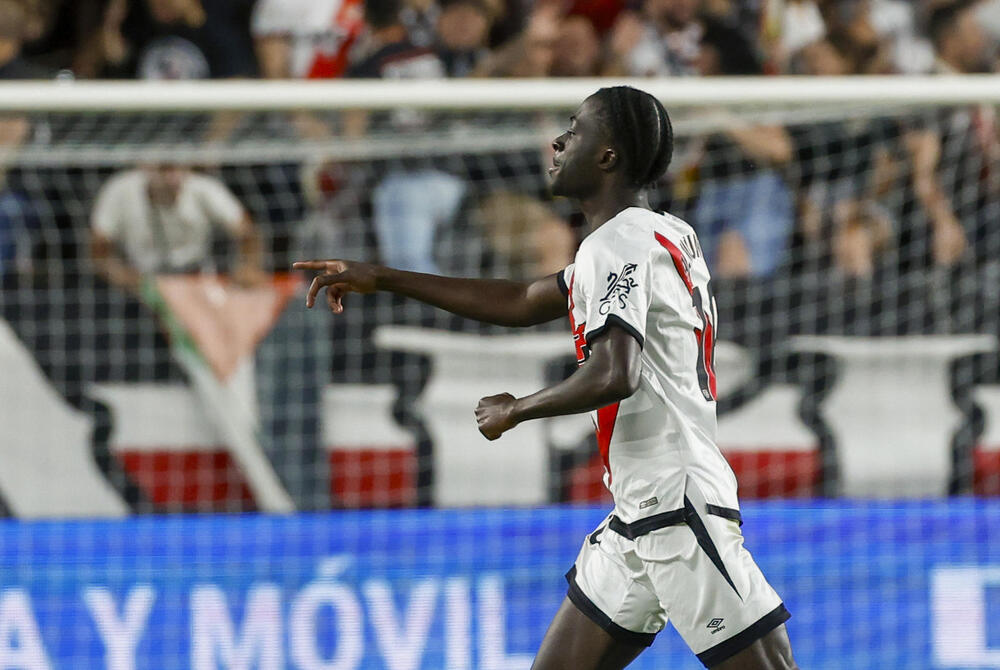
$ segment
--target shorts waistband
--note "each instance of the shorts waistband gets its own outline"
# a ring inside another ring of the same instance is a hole
[[[688,509],[682,508],[661,513],[629,523],[624,522],[621,518],[616,515],[611,516],[608,527],[615,532],[622,536],[632,540],[659,529],[671,526],[680,525],[687,523]],[[739,510],[710,504],[706,504],[705,513],[735,521],[742,525],[742,518]]]

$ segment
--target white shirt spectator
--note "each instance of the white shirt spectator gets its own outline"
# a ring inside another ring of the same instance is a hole
[[[697,74],[696,62],[698,57],[703,29],[700,23],[694,22],[683,29],[663,35],[652,25],[646,25],[640,39],[626,56],[626,64],[629,75],[642,77],[661,76],[689,76]]]
[[[362,0],[259,0],[254,10],[251,28],[254,38],[283,36],[288,38],[290,46],[288,76],[292,78],[334,78],[342,76],[348,64],[348,55],[363,27]]]
[[[149,197],[147,172],[137,169],[116,175],[104,185],[98,195],[92,216],[92,224],[96,232],[116,243],[130,263],[142,273],[185,271],[199,266],[210,256],[212,228],[216,226],[223,227],[234,236],[241,231],[245,213],[241,204],[219,180],[203,175],[189,173],[171,205],[154,204]]]
[[[986,0],[978,7],[977,14],[979,19],[984,29],[992,36],[996,39],[1000,39],[1000,0]]]
[[[810,1],[787,3],[782,17],[781,34],[781,52],[787,56],[794,54],[804,47],[823,38],[826,33],[825,23],[816,4]]]
[[[892,46],[892,64],[896,71],[905,74],[925,74],[933,71],[935,55],[933,47],[930,41],[916,33],[915,20],[915,7],[912,3],[901,0],[876,0],[871,4],[870,17],[872,26],[882,38],[889,41]]]

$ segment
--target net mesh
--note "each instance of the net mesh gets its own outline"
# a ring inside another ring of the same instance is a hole
[[[560,270],[572,260],[585,223],[566,201],[551,200],[543,177],[551,159],[549,145],[572,111],[12,114],[3,122],[28,124],[25,140],[5,152],[0,190],[1,345],[5,380],[0,425],[7,464],[0,475],[0,497],[10,517],[115,517],[131,513],[320,511],[330,509],[487,507],[485,511],[337,517],[328,525],[294,516],[291,527],[152,517],[135,531],[140,538],[162,528],[193,544],[162,551],[219,562],[203,572],[221,591],[186,580],[161,586],[185,613],[157,613],[155,597],[138,591],[126,572],[153,582],[169,568],[140,551],[137,557],[113,542],[127,543],[130,531],[98,524],[8,525],[4,560],[47,554],[39,572],[13,581],[27,588],[49,664],[24,667],[83,667],[101,658],[102,639],[74,617],[98,616],[100,594],[70,612],[59,576],[63,547],[83,542],[89,559],[114,558],[110,568],[95,568],[121,621],[151,597],[153,637],[139,642],[139,656],[157,667],[526,667],[547,619],[531,609],[533,592],[557,604],[562,587],[553,583],[600,512],[578,513],[562,505],[608,502],[589,418],[566,417],[519,428],[500,449],[478,438],[471,413],[479,396],[508,391],[522,395],[567,376],[575,365],[565,322],[541,325],[528,336],[467,321],[389,294],[351,295],[339,316],[302,307],[306,280],[288,272],[292,260],[342,257],[455,276],[533,278]],[[719,443],[736,471],[743,499],[939,497],[1000,492],[1000,171],[995,110],[985,106],[891,108],[864,106],[685,108],[673,112],[677,146],[671,168],[650,195],[655,207],[680,215],[699,231],[719,305]],[[203,202],[209,242],[175,260],[134,217],[157,219],[149,190],[111,189],[109,184],[133,174],[148,189],[148,180],[204,176],[246,210],[255,232],[237,231],[222,207]],[[820,566],[825,549],[810,546],[808,515],[822,504],[761,503],[759,532],[777,544],[763,553],[773,581],[811,608],[816,576],[855,577],[866,557]],[[365,610],[366,627],[352,662],[351,630],[283,632],[275,643],[260,622],[328,607],[348,618],[352,603]],[[915,652],[889,632],[927,618],[930,604],[905,605],[870,619],[884,634],[874,657],[901,667],[942,651],[925,640]],[[810,667],[842,667],[826,650],[849,643],[848,625],[824,627],[824,610],[812,608],[802,623],[833,631],[796,647]],[[642,659],[640,666],[697,667],[676,638]],[[482,550],[514,562],[505,585],[474,573]],[[975,535],[975,508],[954,530],[960,546],[974,552],[998,544]],[[896,532],[889,519],[851,507],[873,542]],[[392,554],[406,565],[369,573],[335,563]],[[411,632],[412,658],[378,637],[379,622]],[[441,631],[419,634],[420,608],[450,608]],[[4,633],[8,652],[32,658],[30,634]],[[120,223],[101,227],[96,207],[102,192]],[[867,612],[887,596],[874,582],[858,604]],[[190,620],[215,622],[204,640],[186,637]],[[496,622],[497,611],[531,612],[518,627]],[[107,259],[142,271],[125,287]],[[18,589],[4,590],[3,612],[19,612]],[[553,521],[541,513],[500,509],[557,505]],[[911,509],[909,519],[957,510]],[[94,230],[112,242],[102,257]],[[461,568],[440,568],[450,551]],[[858,546],[845,538],[830,556]],[[318,648],[293,642],[312,633]],[[911,570],[894,563],[887,580]],[[795,519],[784,535],[773,525]]]

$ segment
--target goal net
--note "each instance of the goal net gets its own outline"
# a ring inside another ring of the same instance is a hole
[[[551,145],[578,104],[604,82],[580,81],[4,85],[0,95],[0,201],[0,445],[0,510],[0,668],[526,668],[566,588],[560,576],[611,506],[589,417],[531,421],[491,444],[478,435],[472,411],[480,397],[506,392],[522,396],[568,376],[576,365],[564,320],[521,331],[474,323],[390,294],[350,295],[340,316],[303,304],[310,277],[289,270],[294,259],[346,258],[450,276],[536,278],[565,268],[588,230],[573,204],[547,195]],[[712,270],[720,323],[716,351],[720,446],[739,479],[747,544],[793,613],[789,629],[802,667],[980,667],[1000,660],[1000,535],[1000,385],[1000,83],[994,78],[755,79],[632,82],[660,96],[671,114],[676,142],[671,169],[650,191],[650,203],[692,223]],[[672,631],[636,662],[636,667],[701,667]]]

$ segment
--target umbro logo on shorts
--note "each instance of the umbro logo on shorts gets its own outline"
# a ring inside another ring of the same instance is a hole
[[[724,620],[723,618],[714,618],[710,620],[710,621],[706,627],[712,629],[712,634],[718,633],[726,628],[723,624]]]

